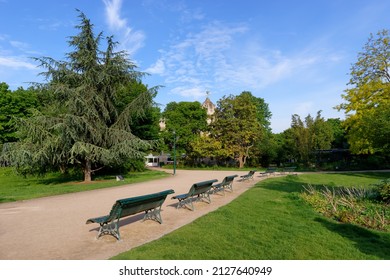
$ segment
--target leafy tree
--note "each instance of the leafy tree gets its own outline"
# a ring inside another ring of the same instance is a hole
[[[298,155],[298,157],[299,161],[307,163],[311,160],[309,159],[310,155],[311,147],[309,130],[307,126],[301,119],[299,115],[295,114],[292,117],[291,128],[292,136],[294,140],[294,150],[296,151],[296,155]],[[310,115],[305,119],[309,121],[312,119]]]
[[[21,87],[14,91],[9,90],[9,86],[5,83],[3,81],[0,85],[0,143],[14,142],[18,140],[16,133],[17,129],[15,126],[15,122],[16,118],[23,118],[31,116],[31,109],[39,107],[41,103],[40,104],[37,92],[34,88],[30,88],[25,90]]]
[[[212,137],[222,142],[222,149],[224,149],[224,153],[237,160],[241,169],[244,166],[248,157],[250,156],[250,151],[257,141],[260,141],[264,137],[265,131],[268,128],[270,115],[267,104],[265,104],[263,99],[254,97],[250,92],[243,91],[240,95],[236,96],[231,95],[218,101],[212,125]]]
[[[313,152],[316,150],[327,149],[331,149],[331,144],[333,140],[333,132],[332,128],[329,123],[327,123],[321,115],[321,111],[318,111],[315,119],[309,114],[303,122],[298,114],[294,114],[292,117],[291,131],[294,142],[294,148],[299,160],[305,164],[309,164],[312,158]]]
[[[151,106],[146,108],[143,114],[139,115],[139,112],[135,111],[134,112],[130,112],[131,116],[130,121],[131,130],[134,135],[142,139],[149,140],[158,140],[160,131],[159,122],[161,115],[160,108],[156,106]],[[140,81],[134,80],[129,83],[122,89],[118,91],[118,95],[115,103],[119,113],[120,113],[132,102],[136,99],[139,95],[149,91],[146,85],[145,85]],[[157,87],[151,92],[153,99],[156,95],[156,91]]]
[[[150,142],[141,139],[133,134],[130,125],[134,116],[143,116],[146,108],[150,107],[156,89],[152,88],[142,92],[128,104],[119,108],[116,103],[119,93],[123,88],[136,81],[140,81],[142,74],[136,71],[136,67],[127,57],[126,51],[114,51],[116,44],[111,37],[106,37],[106,50],[100,50],[100,43],[103,38],[103,33],[95,35],[93,31],[93,25],[81,11],[79,15],[80,24],[75,27],[80,31],[78,35],[70,36],[69,45],[72,49],[65,61],[58,61],[49,57],[35,58],[46,71],[42,73],[49,82],[42,87],[54,93],[54,100],[45,112],[36,111],[32,117],[21,121],[20,125],[21,129],[22,141],[15,147],[13,157],[15,165],[24,172],[44,172],[51,168],[60,168],[70,164],[81,168],[84,175],[84,181],[91,181],[93,172],[107,166],[123,163],[130,158],[142,158],[146,149],[150,148]]]
[[[267,131],[263,136],[261,140],[257,142],[254,148],[254,156],[250,158],[253,159],[257,159],[255,160],[257,161],[251,160],[252,164],[250,165],[259,165],[266,167],[277,160],[279,153],[280,153],[279,148],[280,147],[278,141],[279,140],[278,136],[269,131]]]
[[[344,130],[342,121],[338,118],[331,118],[326,120],[326,121],[330,126],[332,129],[333,133],[333,137],[334,139],[331,144],[331,148],[338,149],[347,149],[348,145],[346,137],[346,131]]]
[[[172,149],[173,145],[173,138],[176,137],[176,148],[179,154],[183,153],[188,154],[191,152],[191,142],[199,136],[203,132],[207,132],[207,114],[205,108],[202,107],[200,103],[196,101],[197,102],[172,102],[168,103],[162,114],[167,128],[162,133],[162,137],[168,149]]]
[[[211,159],[215,158],[219,158],[229,156],[225,154],[224,155],[224,150],[222,148],[222,143],[217,139],[213,138],[208,135],[202,134],[204,135],[200,135],[191,141],[190,146],[190,152],[189,154],[190,158],[196,160],[196,159],[207,158]]]
[[[356,63],[352,65],[350,75],[351,77],[349,82],[350,88],[346,89],[342,97],[346,101],[335,108],[340,110],[344,110],[347,115],[344,125],[346,129],[351,151],[360,154],[364,154],[378,152],[389,152],[389,134],[390,128],[388,119],[390,103],[390,38],[388,30],[381,30],[375,36],[371,34],[361,53],[358,53],[358,58]]]

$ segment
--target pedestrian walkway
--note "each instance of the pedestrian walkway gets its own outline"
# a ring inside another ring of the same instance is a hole
[[[152,181],[110,188],[29,200],[24,201],[0,204],[0,259],[7,260],[31,260],[35,259],[52,260],[56,259],[65,260],[79,260],[86,259],[92,260],[107,259],[130,249],[159,238],[228,203],[251,187],[258,181],[264,178],[255,176],[253,181],[242,182],[234,181],[234,193],[228,193],[224,196],[215,194],[211,196],[211,204],[196,202],[196,210],[176,209],[177,200],[172,200],[171,197],[176,194],[186,193],[193,183],[213,179],[220,181],[226,176],[236,174],[240,176],[246,174],[248,171],[218,171],[178,170],[174,176]],[[85,223],[87,219],[103,215],[107,215],[113,204],[117,199],[142,195],[161,191],[172,188],[176,193],[168,196],[162,207],[161,215],[163,220],[163,224],[150,221],[142,221],[142,214],[132,216],[121,220],[120,232],[122,240],[118,242],[112,236],[104,236],[98,240],[95,239],[99,225]]]

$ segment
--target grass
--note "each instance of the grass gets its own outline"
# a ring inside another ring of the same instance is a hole
[[[0,203],[5,202],[9,202],[29,199],[56,195],[84,191],[111,187],[140,182],[143,181],[152,180],[169,176],[167,173],[158,171],[149,171],[130,173],[126,175],[123,181],[116,181],[115,176],[108,176],[95,178],[95,180],[87,184],[75,178],[62,176],[57,173],[53,173],[49,174],[44,177],[34,177],[30,176],[25,178],[16,174],[12,168],[1,167],[0,170]]]
[[[316,259],[325,260],[350,259],[354,260],[379,259],[390,260],[390,234],[373,230],[368,230],[355,225],[338,223],[319,214],[300,198],[303,185],[307,184],[320,185],[324,184],[337,186],[342,185],[367,187],[389,176],[389,173],[347,173],[345,174],[309,174],[269,179],[261,182],[229,204],[159,239],[116,256],[112,259],[150,259],[219,260],[235,259],[250,260],[268,259],[275,260],[307,260]]]

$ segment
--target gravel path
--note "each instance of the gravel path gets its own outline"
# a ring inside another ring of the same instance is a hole
[[[48,260],[58,259],[63,260],[93,260],[106,259],[161,237],[209,212],[214,210],[228,203],[251,187],[262,178],[255,174],[253,181],[241,182],[236,179],[233,184],[234,191],[223,196],[219,194],[211,195],[211,204],[200,202],[195,202],[195,212],[184,208],[176,209],[177,200],[172,200],[171,196],[187,192],[193,183],[217,178],[219,182],[226,176],[236,174],[240,176],[249,173],[244,171],[198,171],[178,170],[175,176],[171,176],[163,179],[111,188],[76,193],[9,203],[0,203],[0,259],[7,260],[31,260],[35,259]],[[98,225],[85,223],[88,218],[107,215],[113,204],[117,199],[147,194],[161,191],[172,188],[176,194],[169,195],[163,204],[161,213],[163,225],[152,221],[142,221],[143,214],[135,215],[122,219],[120,223],[120,232],[122,240],[118,242],[112,236],[104,236],[96,240]]]

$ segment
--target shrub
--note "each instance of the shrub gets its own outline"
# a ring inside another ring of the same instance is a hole
[[[372,201],[373,193],[379,193],[375,196],[380,198],[384,201],[389,199],[390,181],[388,180],[383,180],[386,181],[378,185],[376,189],[367,189],[361,188],[329,187],[325,186],[318,188],[316,188],[310,185],[304,187],[304,191],[300,196],[317,211],[325,216],[330,217],[340,222],[360,225],[369,228],[377,229],[386,231],[390,231],[390,213],[388,209],[388,205],[381,203],[375,203],[375,200]]]
[[[378,184],[377,184],[375,188],[377,195],[378,200],[382,201],[386,203],[390,203],[390,179],[384,179]]]

